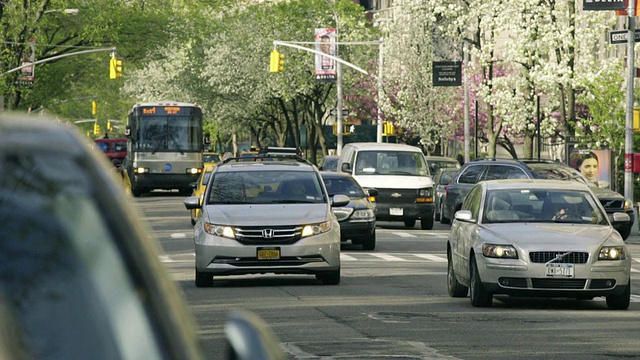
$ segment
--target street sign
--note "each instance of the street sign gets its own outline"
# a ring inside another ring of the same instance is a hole
[[[626,1],[622,0],[583,0],[583,10],[625,10],[626,6]]]
[[[344,117],[349,115],[350,111],[347,109],[343,109],[342,112],[342,116]],[[337,109],[331,109],[330,111],[330,115],[333,116],[337,116]]]
[[[462,62],[458,61],[434,61],[432,64],[432,77],[433,86],[462,86]]]
[[[610,44],[626,44],[628,41],[628,31],[626,30],[619,30],[617,31],[613,31],[609,32],[609,40]],[[634,33],[634,42],[640,42],[640,29],[636,29]]]

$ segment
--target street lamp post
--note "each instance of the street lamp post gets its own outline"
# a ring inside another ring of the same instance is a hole
[[[336,80],[337,102],[337,107],[336,117],[337,125],[337,144],[336,153],[338,156],[341,154],[341,150],[343,146],[343,130],[342,109],[343,105],[342,82],[342,67],[340,62],[337,62],[336,67]],[[335,56],[339,58],[339,28],[338,17],[336,12],[334,8],[328,0],[324,0],[326,4],[330,7],[332,11],[334,16],[335,26],[335,36],[336,40],[335,49]]]

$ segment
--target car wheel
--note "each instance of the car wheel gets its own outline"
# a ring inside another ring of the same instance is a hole
[[[436,211],[435,210],[433,214],[434,222],[441,220],[440,219],[440,210]]]
[[[132,195],[135,197],[140,197],[142,194],[142,190],[138,188],[133,188],[132,191]]]
[[[404,223],[405,227],[409,228],[413,228],[415,226],[416,220],[414,219],[410,219],[412,220],[404,220]]]
[[[440,217],[440,223],[443,224],[449,224],[450,222],[450,220],[446,217],[445,216],[444,209],[444,205],[441,206]]]
[[[213,275],[201,272],[199,272],[196,268],[195,273],[195,283],[196,287],[212,287],[213,285]]]
[[[340,282],[341,278],[340,269],[334,271],[321,273],[316,275],[316,278],[320,280],[324,285],[338,285]]]
[[[471,302],[473,306],[478,307],[490,307],[492,303],[492,294],[486,291],[483,286],[476,263],[475,258],[471,258],[470,262],[471,262],[470,267],[471,271],[470,278],[470,292]]]
[[[453,262],[450,258],[448,262],[447,277],[447,281],[448,293],[450,297],[466,297],[468,293],[468,287],[461,284],[457,281],[454,270],[453,266]]]
[[[630,278],[625,290],[622,294],[618,295],[610,295],[606,296],[607,307],[612,310],[625,310],[629,308],[630,302]]]
[[[433,216],[428,216],[430,217],[422,218],[421,219],[421,229],[424,230],[429,230],[433,229],[434,221]]]
[[[362,242],[362,246],[363,250],[374,250],[376,245],[376,235],[374,230],[371,235],[368,237],[363,239]]]

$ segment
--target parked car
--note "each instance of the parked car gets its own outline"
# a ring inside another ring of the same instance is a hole
[[[330,197],[339,194],[348,196],[350,200],[348,204],[342,207],[334,207],[333,211],[339,221],[340,227],[341,241],[345,242],[349,240],[354,244],[361,244],[364,250],[374,250],[376,243],[376,234],[375,203],[369,199],[375,199],[378,193],[376,189],[369,189],[365,190],[349,175],[345,173],[329,171],[325,171],[320,174]]]
[[[460,164],[456,159],[448,157],[440,156],[425,156],[425,160],[426,160],[429,167],[429,170],[433,177],[440,169],[447,168],[451,168],[458,169],[460,168]]]
[[[458,170],[457,168],[453,167],[444,167],[446,168],[441,168],[436,172],[434,177],[435,191],[435,203],[434,220],[439,222],[442,209],[443,205],[444,205],[443,201],[446,191],[446,187],[450,182]]]
[[[630,303],[630,287],[631,257],[622,238],[612,226],[602,205],[587,185],[579,181],[537,180],[504,180],[484,181],[474,185],[459,211],[455,215],[447,245],[448,270],[447,275],[448,294],[453,297],[465,297],[470,291],[471,305],[481,307],[491,306],[494,294],[533,297],[563,297],[583,299],[605,296],[608,308],[615,310],[627,309]],[[629,217],[625,212],[613,213],[613,222],[626,222]]]
[[[195,189],[191,195],[199,198],[201,203],[204,196],[204,192],[209,179],[212,172],[216,165],[210,164],[205,164],[204,169],[196,183],[192,183],[191,186]],[[190,216],[192,225],[195,225],[196,219],[200,212],[200,208],[190,209]]]
[[[197,219],[194,227],[195,249],[195,284],[199,287],[212,287],[215,276],[272,273],[279,274],[313,274],[325,284],[336,285],[340,283],[340,227],[337,219],[331,208],[343,207],[349,203],[349,197],[340,194],[329,197],[318,170],[314,165],[294,154],[287,156],[285,152],[279,150],[277,155],[259,154],[259,161],[245,161],[241,158],[230,158],[217,165],[213,171],[206,188],[203,202],[197,197],[189,197],[184,200],[185,207],[189,210],[200,208],[202,213]]]
[[[456,211],[460,209],[462,203],[473,185],[480,181],[499,179],[526,178],[533,179],[537,178],[576,181],[587,184],[596,195],[610,217],[616,212],[626,212],[629,216],[629,220],[625,222],[615,222],[614,226],[625,240],[629,237],[634,222],[633,205],[631,200],[627,199],[622,195],[609,189],[602,189],[590,181],[578,171],[562,163],[546,160],[487,159],[468,161],[461,168],[447,187],[440,219],[440,223],[449,223]]]
[[[429,230],[433,228],[434,196],[434,185],[421,149],[417,147],[405,144],[364,142],[354,142],[345,145],[340,155],[338,166],[341,172],[349,173],[363,188],[374,188],[379,192],[376,201],[376,220],[381,221],[399,221],[409,228],[414,227],[418,219],[422,230]]]
[[[322,171],[337,171],[338,162],[339,156],[333,155],[329,155],[324,157],[322,165],[318,168]]]
[[[258,342],[255,348],[273,349],[273,339],[257,338],[251,334],[269,332],[255,317],[244,312],[233,315],[227,325],[232,328],[241,323],[245,332],[228,333],[227,339],[232,346],[215,354],[205,354],[201,349],[197,326],[180,289],[160,261],[161,248],[118,183],[111,164],[105,156],[87,144],[86,137],[75,128],[59,124],[56,120],[2,112],[0,117],[0,252],[0,340],[0,359],[204,359],[218,356],[239,359],[230,354],[238,353],[238,343]],[[251,358],[264,358],[261,351]]]

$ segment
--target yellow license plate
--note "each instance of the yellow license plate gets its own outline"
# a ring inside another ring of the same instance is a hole
[[[257,259],[260,260],[275,260],[280,259],[280,249],[278,248],[269,248],[267,249],[258,249],[257,252]]]

